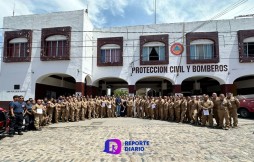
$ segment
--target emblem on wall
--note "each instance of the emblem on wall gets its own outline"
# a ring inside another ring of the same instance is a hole
[[[174,43],[171,47],[170,49],[172,54],[177,55],[181,55],[183,53],[184,49],[183,45],[179,43]]]

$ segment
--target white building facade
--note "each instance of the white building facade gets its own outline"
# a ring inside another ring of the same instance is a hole
[[[190,22],[120,27],[95,29],[89,20],[86,11],[78,11],[64,12],[36,15],[5,17],[3,26],[6,30],[4,32],[3,58],[1,64],[0,83],[0,101],[9,101],[15,93],[23,95],[27,98],[57,97],[61,95],[68,95],[76,92],[85,95],[106,95],[106,90],[110,88],[112,92],[119,88],[128,88],[130,94],[135,94],[149,87],[151,95],[168,95],[176,93],[200,94],[205,93],[210,94],[214,92],[220,93],[233,92],[237,94],[245,94],[254,91],[254,18],[224,20],[201,22]]]

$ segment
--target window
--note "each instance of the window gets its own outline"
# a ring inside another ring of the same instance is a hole
[[[10,57],[19,58],[23,57],[27,57],[27,39],[25,38],[15,38],[10,41],[9,41],[7,49],[7,56]]]
[[[186,48],[187,64],[191,64],[210,63],[219,63],[220,59],[219,54],[219,47],[218,32],[192,32],[186,34]]]
[[[210,59],[214,58],[214,43],[213,41],[204,39],[199,39],[201,40],[196,40],[191,42],[190,49],[190,59],[193,60],[201,60]]]
[[[46,56],[55,57],[61,57],[66,55],[66,43],[67,38],[65,36],[59,35],[53,35],[55,36],[51,36],[47,38],[46,39],[46,47],[47,51],[46,52]]]
[[[3,61],[6,62],[30,62],[31,60],[31,48],[32,42],[31,44],[32,38],[32,31],[30,30],[21,30],[19,31],[7,31],[5,32],[4,41],[4,48]]]
[[[42,29],[41,40],[41,61],[45,61],[70,60],[70,52],[71,32],[71,27],[67,27],[69,26],[65,27],[48,28],[44,28]]]
[[[165,45],[163,43],[159,42],[150,42],[143,45],[143,47],[142,60],[145,61],[164,61],[165,59]]]
[[[122,66],[123,64],[123,37],[109,37],[107,38],[98,38],[97,41],[97,66]]]
[[[244,57],[254,57],[254,37],[250,37],[245,39],[244,39],[243,43],[244,47]]]
[[[237,32],[238,36],[238,40],[239,58],[239,62],[242,63],[249,63],[254,62],[254,30],[240,30]]]
[[[108,45],[103,45],[101,48],[101,63],[115,63],[120,62],[121,53],[120,46],[115,44],[106,44]]]
[[[140,36],[140,65],[156,65],[167,64],[169,63],[168,48],[168,35],[164,34],[166,35],[154,35],[144,36]]]

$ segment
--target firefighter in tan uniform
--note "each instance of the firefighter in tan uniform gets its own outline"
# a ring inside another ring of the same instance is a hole
[[[67,110],[66,110],[68,106],[68,101],[67,103],[66,99],[63,99],[63,103],[62,101],[61,106],[62,113],[61,118],[62,122],[64,122],[68,121],[66,118],[67,114],[66,116],[67,111],[66,113]]]
[[[84,96],[82,100],[81,113],[81,120],[85,120],[86,115],[87,111],[87,101],[85,97]]]
[[[230,125],[229,118],[229,109],[232,107],[231,102],[230,102],[226,99],[224,94],[220,94],[220,100],[218,104],[218,108],[219,122],[220,122],[219,124],[219,128],[224,128],[224,118],[225,120],[225,129],[228,130]]]
[[[240,104],[239,100],[237,98],[233,97],[232,93],[228,93],[227,96],[227,100],[231,103],[232,107],[230,108],[229,109],[229,114],[230,120],[229,118],[230,124],[230,126],[235,127],[239,126],[238,125],[238,120],[237,109],[239,108]],[[232,123],[232,118],[233,120],[233,126]]]
[[[100,97],[98,97],[96,96],[95,100],[96,104],[95,109],[96,116],[97,118],[101,115],[100,114],[101,110],[100,112],[101,106],[101,101]]]
[[[214,105],[213,110],[214,117],[217,125],[215,126],[218,127],[219,127],[219,123],[218,108],[218,103],[220,102],[220,98],[216,96],[218,95],[215,93],[213,93],[212,96],[212,98],[211,98],[213,102]]]
[[[141,99],[138,97],[137,96],[136,103],[136,117],[139,118],[141,114],[140,111]]]
[[[155,98],[155,105],[156,105],[154,109],[154,119],[158,120],[159,118],[159,109],[160,99],[159,98]]]
[[[37,100],[37,104],[35,104],[32,108],[32,112],[34,115],[34,125],[36,129],[37,130],[41,130],[42,119],[44,106],[42,104],[42,100],[38,99],[40,100]]]
[[[107,110],[106,105],[107,103],[104,97],[103,97],[101,101],[101,118],[104,118],[106,114],[106,108]]]
[[[143,119],[145,115],[144,113],[145,111],[144,112],[145,108],[145,101],[146,103],[145,98],[142,98],[140,102],[140,118],[142,118]]]
[[[127,102],[127,117],[132,117],[132,110],[133,106],[134,102],[133,104],[133,98],[131,97],[129,97],[129,100]]]
[[[169,118],[169,101],[171,100],[165,99],[165,102],[163,106],[163,111],[164,109],[163,116],[163,120],[168,120]]]
[[[169,117],[169,121],[174,121],[174,99],[172,98],[168,101],[169,103],[168,107],[169,113],[168,111]]]
[[[154,98],[151,98],[150,101],[150,106],[151,104],[150,109],[150,115],[152,121],[155,117],[154,114],[155,114],[156,104],[156,103]]]
[[[112,106],[112,117],[117,117],[116,110],[116,104],[114,96],[111,100]]]
[[[175,96],[174,107],[174,108],[175,121],[178,123],[180,122],[181,110],[181,99],[177,96]]]
[[[160,120],[164,120],[164,110],[165,98],[161,98],[159,111],[161,112],[159,112],[160,116]]]
[[[187,109],[187,101],[185,97],[180,98],[182,99],[181,106],[180,104],[181,113],[180,122],[183,123],[184,121]]]
[[[58,123],[59,121],[59,111],[60,107],[59,109],[60,105],[55,98],[53,103],[55,106],[55,112],[54,119],[55,123]]]
[[[189,109],[190,123],[193,124],[197,125],[198,123],[198,118],[197,116],[199,107],[198,102],[196,99],[196,96],[192,96],[192,98],[189,103]]]
[[[78,97],[76,103],[76,110],[75,117],[75,121],[79,121],[80,119],[80,113],[82,105],[82,102],[80,97]]]
[[[71,122],[74,122],[75,120],[74,116],[75,118],[75,109],[76,107],[75,98],[72,98],[70,101],[70,105],[69,103],[70,107],[70,116]]]
[[[49,103],[49,107],[47,112],[48,114],[48,118],[49,124],[52,124],[53,116],[55,108],[55,104],[53,102],[53,98]]]
[[[112,117],[112,102],[111,98],[108,98],[106,103],[107,107],[107,117],[110,118]]]
[[[150,108],[151,104],[150,106],[150,101],[149,97],[146,97],[145,102],[145,107],[144,105],[145,109],[145,118],[148,119],[150,118],[150,110],[151,106]]]
[[[190,96],[188,96],[187,99],[187,109],[186,113],[185,120],[187,123],[191,123],[190,109],[190,105],[191,101],[192,101]]]
[[[200,107],[202,110],[202,126],[205,126],[207,121],[209,122],[209,126],[212,127],[213,127],[213,106],[214,106],[212,101],[210,99],[209,101],[209,96],[207,95],[205,95],[203,101],[201,102]]]

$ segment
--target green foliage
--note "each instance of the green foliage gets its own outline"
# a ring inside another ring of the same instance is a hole
[[[114,96],[127,96],[128,94],[128,90],[124,89],[116,89],[114,92]]]

